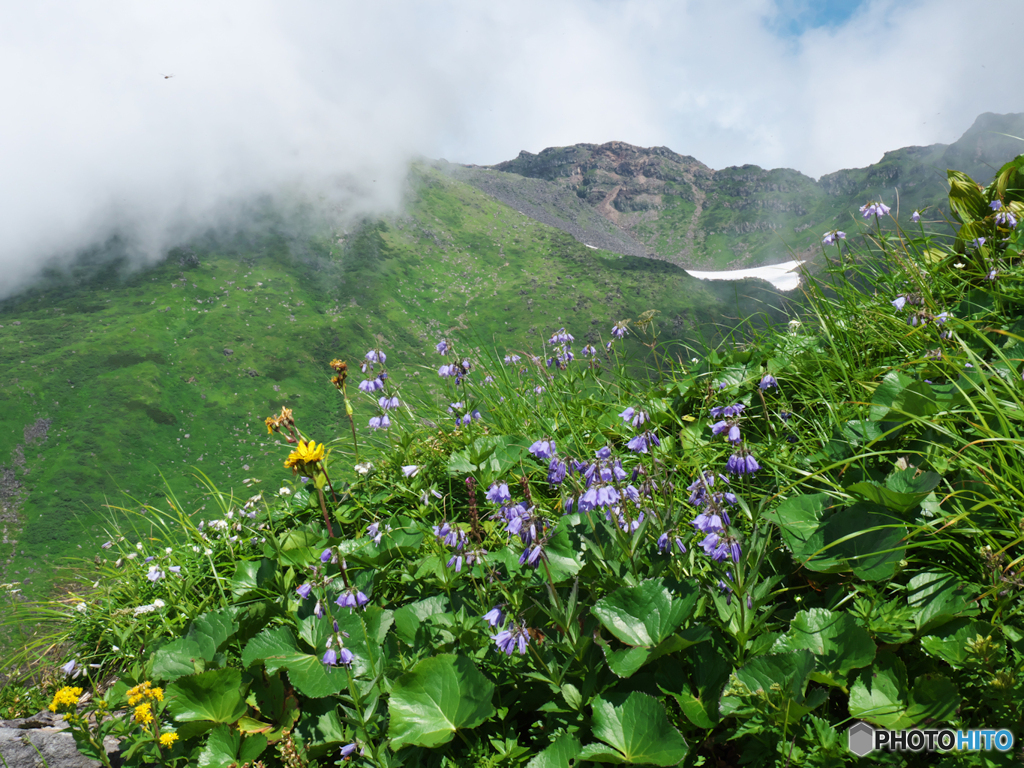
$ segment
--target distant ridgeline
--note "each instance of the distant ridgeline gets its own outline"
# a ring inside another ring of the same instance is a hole
[[[582,242],[618,253],[656,258],[694,269],[733,269],[818,255],[823,232],[848,228],[857,210],[866,200],[880,199],[896,211],[897,203],[907,217],[917,209],[933,220],[948,216],[946,169],[958,169],[985,185],[1002,164],[1024,151],[1024,125],[1024,114],[998,115],[986,112],[955,144],[905,148],[885,153],[881,161],[867,168],[840,170],[815,180],[789,168],[768,170],[752,165],[713,170],[691,156],[680,155],[664,147],[646,149],[619,142],[550,148],[536,154],[523,151],[516,159],[486,167],[447,165],[449,172],[531,217],[569,233]]]

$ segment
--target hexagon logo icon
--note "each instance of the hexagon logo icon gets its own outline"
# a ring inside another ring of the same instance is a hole
[[[874,750],[874,728],[863,722],[858,722],[848,729],[848,750],[858,756],[865,756]]]

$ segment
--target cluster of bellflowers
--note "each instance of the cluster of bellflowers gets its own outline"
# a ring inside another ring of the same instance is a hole
[[[553,334],[547,343],[552,346],[554,354],[546,360],[546,366],[550,368],[554,367],[560,370],[565,370],[570,362],[575,359],[570,344],[576,339],[563,327]]]
[[[924,326],[930,322],[939,327],[943,326],[951,316],[946,310],[938,314],[934,314],[924,309],[913,309],[917,307],[923,307],[924,299],[922,295],[917,293],[906,293],[899,295],[890,302],[897,312],[907,308],[911,309],[906,318],[906,324],[913,327]],[[940,330],[940,338],[947,338],[949,333],[944,330]]]
[[[453,362],[442,364],[438,370],[438,374],[441,378],[452,379],[456,386],[461,385],[470,373],[472,368],[472,364],[469,359],[464,359]],[[453,352],[450,343],[445,339],[443,339],[435,345],[436,352],[443,356],[447,356],[449,352]]]
[[[347,633],[340,631],[338,624],[331,614],[329,606],[325,604],[328,586],[338,578],[342,580],[344,586],[337,598],[332,602],[340,608],[360,609],[369,603],[369,598],[355,585],[349,581],[346,562],[340,558],[336,548],[326,548],[320,556],[320,565],[309,566],[310,574],[305,583],[296,588],[296,593],[301,601],[315,600],[313,615],[318,619],[326,619],[333,623],[333,632],[328,636],[321,662],[327,667],[340,666],[350,666],[355,658],[353,653],[344,646],[344,638],[348,637]],[[332,565],[338,566],[337,575],[328,575],[327,568]]]
[[[456,427],[463,426],[467,426],[474,421],[482,419],[482,415],[478,409],[472,408],[461,401],[449,403],[447,411],[455,417],[455,423]]]
[[[726,461],[726,471],[733,475],[742,475],[753,474],[759,470],[760,466],[743,441],[740,427],[745,407],[741,402],[732,405],[714,407],[709,411],[712,418],[719,419],[712,426],[712,435],[725,435],[727,442],[734,446],[734,451]],[[762,379],[762,391],[777,386],[775,379],[769,375]]]
[[[737,505],[739,499],[728,489],[729,479],[724,475],[706,471],[686,488],[690,492],[689,503],[700,510],[691,523],[697,534],[703,534],[704,538],[699,543],[706,555],[718,563],[730,558],[734,563],[738,563],[741,555],[741,548],[738,540],[727,532],[731,522],[727,507]]]
[[[530,500],[527,485],[527,497],[524,502],[514,501],[506,483],[494,482],[485,494],[485,499],[497,508],[490,517],[505,523],[504,531],[508,536],[510,544],[518,539],[523,548],[519,561],[521,566],[537,568],[545,556],[544,549],[550,535],[551,529],[548,523],[538,515]],[[504,610],[504,604],[492,608],[482,618],[496,633],[490,636],[499,652],[512,656],[517,652],[522,655],[527,653],[530,640],[530,632],[523,620],[510,618]],[[554,442],[545,441],[547,450],[554,454]]]
[[[890,207],[879,201],[872,201],[862,206],[859,210],[863,217],[868,219],[874,216],[876,220],[890,213]]]
[[[389,377],[385,368],[386,360],[386,354],[378,348],[374,348],[366,353],[364,360],[361,364],[361,371],[369,377],[365,379],[358,385],[359,390],[372,396],[375,393],[384,390]],[[389,411],[397,410],[401,405],[399,398],[395,395],[385,392],[377,398],[377,414],[369,419],[368,426],[374,430],[383,429],[389,429],[391,425]]]

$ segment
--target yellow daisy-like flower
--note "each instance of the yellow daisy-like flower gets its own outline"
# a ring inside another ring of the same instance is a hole
[[[48,708],[53,712],[77,706],[78,701],[83,692],[82,687],[69,687],[65,686],[56,692],[52,701]]]
[[[287,468],[292,468],[294,472],[304,465],[314,463],[323,459],[325,453],[323,444],[317,445],[315,441],[307,442],[300,440],[297,449],[290,454],[284,465]]]
[[[134,713],[134,721],[144,726],[148,725],[152,722],[153,718],[152,708],[150,702],[146,702],[136,706]]]
[[[171,747],[179,738],[177,734],[173,732],[166,732],[160,735],[159,740],[160,745],[166,748]]]
[[[279,420],[275,417],[266,417],[265,423],[268,429],[268,434],[272,434],[279,425]]]

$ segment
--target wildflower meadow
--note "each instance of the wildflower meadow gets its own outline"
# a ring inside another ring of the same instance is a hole
[[[657,338],[651,312],[607,327],[602,344],[577,344],[572,321],[549,329],[538,346],[477,355],[449,336],[432,342],[430,371],[444,396],[425,401],[384,345],[330,364],[346,416],[332,435],[306,431],[302,409],[283,407],[264,423],[281,440],[281,471],[250,498],[234,498],[206,478],[208,516],[196,517],[174,499],[112,526],[104,548],[85,564],[71,600],[15,605],[12,621],[45,621],[51,633],[11,662],[31,661],[46,645],[60,650],[59,671],[9,688],[67,715],[80,750],[108,766],[103,737],[120,737],[124,764],[179,766],[521,766],[547,768],[607,764],[654,766],[843,766],[861,760],[848,749],[847,729],[859,721],[884,729],[1007,729],[1018,741],[1007,749],[873,752],[878,766],[1018,766],[1024,753],[1024,618],[1021,613],[1024,507],[1024,278],[1018,220],[1024,216],[1024,156],[1004,166],[988,188],[950,171],[952,223],[870,200],[842,231],[822,232],[823,269],[804,275],[802,311],[780,328],[754,329],[710,348],[686,348]],[[624,351],[629,339],[647,352],[639,360]]]

